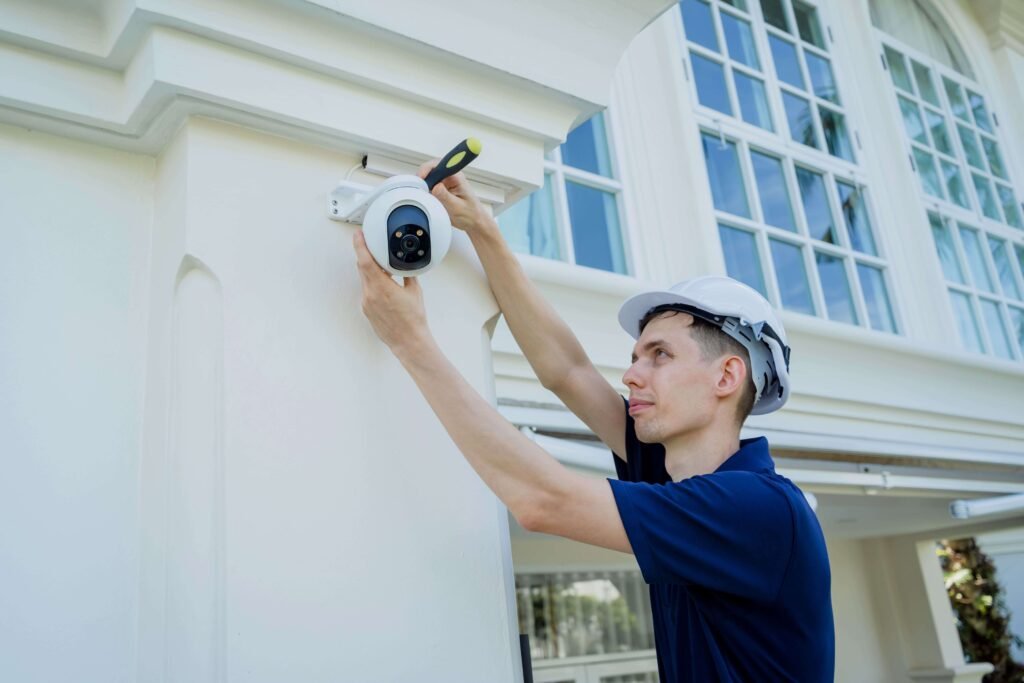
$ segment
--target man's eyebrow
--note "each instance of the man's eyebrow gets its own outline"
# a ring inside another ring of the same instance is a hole
[[[654,347],[661,346],[670,349],[672,348],[670,344],[665,340],[661,339],[656,339],[646,342],[641,350],[645,351]],[[638,358],[635,352],[630,356],[634,362]]]

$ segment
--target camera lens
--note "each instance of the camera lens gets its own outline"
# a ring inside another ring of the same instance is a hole
[[[406,235],[402,241],[402,245],[403,249],[407,252],[412,252],[418,249],[420,243],[420,239],[414,235]]]

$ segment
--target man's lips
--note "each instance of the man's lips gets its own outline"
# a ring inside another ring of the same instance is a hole
[[[629,411],[628,411],[631,415],[642,411],[653,406],[653,404],[649,402],[637,400],[631,400],[629,406]]]

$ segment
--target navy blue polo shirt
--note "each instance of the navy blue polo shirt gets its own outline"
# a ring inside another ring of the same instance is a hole
[[[712,473],[672,482],[665,468],[664,446],[639,442],[627,402],[626,463],[613,455],[619,480],[609,480],[627,534],[645,581],[649,584],[661,683],[728,681],[793,681],[820,683],[834,680],[834,631],[830,589],[830,571],[824,538],[817,519],[800,490],[789,480],[776,473],[766,438],[741,440],[740,449]]]

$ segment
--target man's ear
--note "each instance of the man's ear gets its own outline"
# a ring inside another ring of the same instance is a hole
[[[735,393],[738,395],[742,393],[747,377],[747,370],[745,362],[739,356],[731,355],[723,358],[720,363],[720,374],[715,393],[720,397],[726,397]]]

